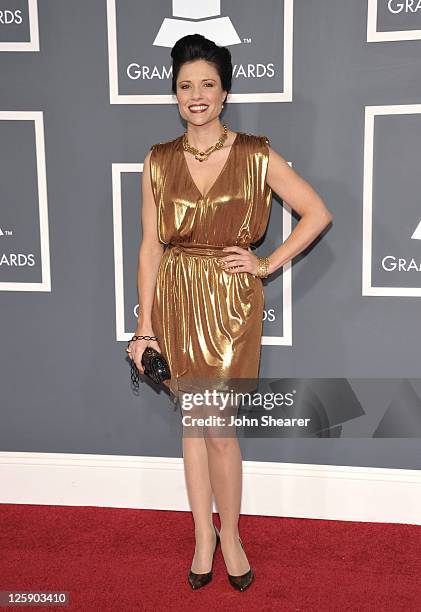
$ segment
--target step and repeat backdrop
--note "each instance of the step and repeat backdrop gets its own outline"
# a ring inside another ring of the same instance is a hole
[[[264,281],[265,302],[260,375],[267,382],[292,390],[300,416],[309,416],[317,426],[308,431],[292,429],[268,436],[243,435],[243,458],[251,460],[421,469],[421,386],[420,373],[421,321],[421,2],[385,0],[203,0],[157,0],[0,0],[0,251],[1,361],[0,450],[181,457],[181,417],[164,389],[142,382],[138,396],[130,386],[130,365],[124,349],[135,328],[137,313],[136,269],[141,233],[140,219],[142,162],[152,143],[174,139],[186,129],[171,91],[171,48],[179,37],[198,32],[231,49],[234,70],[232,91],[221,118],[233,130],[268,136],[271,144],[316,189],[334,215],[333,224],[299,256]],[[269,227],[256,252],[267,255],[287,238],[300,218],[274,193]]]

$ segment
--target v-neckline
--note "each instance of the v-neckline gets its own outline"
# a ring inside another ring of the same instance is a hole
[[[200,200],[205,200],[208,196],[211,191],[216,185],[218,181],[227,167],[233,152],[234,147],[236,144],[239,136],[239,132],[237,132],[233,141],[231,145],[230,150],[226,159],[220,171],[213,182],[210,187],[205,194],[202,194],[195,181],[192,175],[185,156],[182,141],[182,136],[180,139],[180,151],[183,161],[184,165],[186,169],[190,180],[193,186],[200,196]]]

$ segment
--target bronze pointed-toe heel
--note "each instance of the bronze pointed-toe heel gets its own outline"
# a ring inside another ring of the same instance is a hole
[[[212,578],[212,573],[213,561],[218,544],[220,540],[219,532],[215,525],[213,525],[215,530],[216,538],[216,542],[213,555],[212,562],[212,566],[210,571],[205,573],[195,573],[190,568],[188,575],[188,579],[189,583],[193,590],[196,590],[204,586],[210,582]]]
[[[235,575],[230,575],[227,571],[228,578],[231,585],[235,588],[240,591],[244,591],[252,582],[254,578],[254,574],[251,565],[249,569],[246,573],[237,576]],[[240,543],[243,548],[242,542],[240,537],[239,539]]]

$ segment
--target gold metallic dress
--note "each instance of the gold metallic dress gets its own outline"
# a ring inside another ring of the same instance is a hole
[[[158,271],[152,311],[152,325],[162,353],[168,361],[171,372],[171,380],[166,382],[176,402],[180,392],[200,390],[200,381],[214,379],[217,387],[223,381],[231,379],[257,379],[259,370],[264,300],[262,280],[247,272],[226,272],[217,260],[230,254],[221,250],[225,246],[236,245],[246,249],[264,235],[268,223],[273,193],[266,182],[269,154],[267,137],[238,132],[222,169],[204,198],[195,183],[186,161],[181,135],[173,140],[152,145],[150,163],[152,188],[157,208],[159,240],[166,245]]]

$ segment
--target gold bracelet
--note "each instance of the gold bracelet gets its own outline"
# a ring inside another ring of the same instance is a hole
[[[258,267],[257,272],[254,276],[261,278],[265,278],[268,276],[269,262],[269,257],[259,257],[258,255]]]

